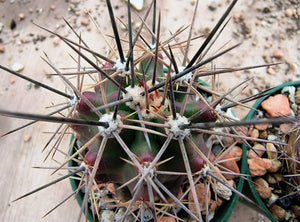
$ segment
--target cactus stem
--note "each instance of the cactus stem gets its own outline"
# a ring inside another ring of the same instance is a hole
[[[151,150],[152,150],[149,137],[147,131],[146,131],[147,129],[145,125],[146,124],[141,123],[141,127],[144,129],[143,132],[147,145],[150,151]],[[136,108],[139,120],[142,121],[143,121],[143,119],[141,111],[139,105],[136,105]]]
[[[151,133],[155,135],[166,137],[168,136],[164,134],[157,131],[141,127],[129,125],[121,125],[120,128],[128,129],[137,130],[143,132]],[[0,112],[1,114],[1,110]]]
[[[158,152],[153,160],[147,168],[143,170],[143,173],[138,182],[134,188],[133,190],[135,190],[136,189],[138,184],[142,183],[142,182],[145,178],[155,166],[159,160],[166,150],[169,145],[170,142],[173,137],[173,135],[171,134],[169,134],[166,140],[163,145]]]
[[[112,133],[119,143],[120,145],[130,158],[134,163],[136,167],[137,167],[140,172],[144,171],[143,170],[142,166],[141,165],[137,159],[133,154],[131,151],[120,136],[116,131],[113,131]]]
[[[225,93],[221,95],[214,101],[210,104],[206,103],[207,107],[204,108],[200,110],[191,116],[189,119],[191,121],[197,117],[203,114],[209,109],[212,110],[216,110],[211,108],[214,108],[224,99],[231,93],[240,86],[250,80],[248,79],[246,79],[246,80],[242,82],[236,86],[229,90]],[[195,89],[192,87],[197,93],[198,97],[199,95],[199,94],[196,89]],[[202,101],[205,101],[203,98]]]
[[[124,104],[124,103],[132,101],[134,99],[131,97],[128,97],[121,99],[107,104],[102,106],[97,107],[91,110],[93,112],[99,111],[102,110],[113,107],[114,106],[121,105],[119,104]]]

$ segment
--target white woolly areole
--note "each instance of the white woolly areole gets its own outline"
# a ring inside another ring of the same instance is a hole
[[[119,60],[118,58],[115,62],[115,63],[113,67],[114,68],[115,68],[117,72],[121,72],[120,73],[119,75],[123,77],[130,75],[130,68],[127,72],[125,69],[126,67],[125,68],[126,64],[126,60],[125,58],[125,62],[121,62],[120,58]]]
[[[175,80],[175,84],[180,84],[178,85],[182,86],[185,84],[182,82],[190,82],[191,78],[192,80],[193,74],[192,72],[188,72],[188,73],[181,77]],[[178,66],[178,69],[179,73],[183,71],[186,67],[182,66]],[[173,77],[177,74],[175,73],[173,73],[172,72],[171,77]]]
[[[161,105],[161,104],[163,97],[159,95],[157,95],[155,91],[148,94],[149,106],[149,111],[151,112],[147,112],[146,107],[146,100],[145,95],[142,95],[145,91],[144,87],[140,86],[133,86],[135,87],[128,86],[126,89],[127,93],[123,93],[123,97],[124,99],[129,98],[131,98],[131,101],[124,103],[132,109],[135,110],[137,105],[140,107],[143,118],[144,117],[150,118],[155,117],[155,114],[152,114],[159,110],[161,111],[165,110],[168,106],[168,102],[167,98],[164,105]],[[147,81],[147,86],[149,86],[151,81]]]
[[[121,133],[121,129],[119,126],[122,124],[121,117],[120,115],[117,115],[116,119],[113,119],[113,113],[106,113],[100,117],[99,121],[102,122],[106,122],[108,123],[108,127],[106,128],[102,126],[98,126],[99,133],[103,136],[111,137],[113,132]]]
[[[190,129],[181,129],[181,126],[186,125],[190,123],[186,117],[179,115],[181,114],[176,114],[177,119],[173,119],[173,117],[171,116],[168,117],[168,119],[167,123],[170,127],[169,132],[174,134],[174,137],[183,136],[185,136],[184,137],[190,133]]]
[[[132,101],[131,101],[124,103],[132,109],[135,109],[136,105],[143,103],[143,102],[145,99],[145,97],[140,95],[145,91],[142,87],[138,86],[133,86],[135,87],[128,86],[130,87],[125,88],[127,92],[128,93],[123,93],[123,97],[124,99],[128,98],[132,98]]]
[[[70,98],[69,103],[71,106],[75,106],[77,104],[78,100],[77,96],[74,94],[73,93],[71,100]]]

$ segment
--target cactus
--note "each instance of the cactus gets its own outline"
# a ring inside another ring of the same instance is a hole
[[[102,209],[112,209],[118,212],[122,212],[121,221],[131,218],[141,221],[157,220],[164,216],[172,217],[178,221],[191,218],[197,221],[210,220],[212,212],[211,203],[221,199],[230,199],[232,193],[236,193],[252,203],[252,201],[235,189],[228,181],[241,176],[236,162],[228,157],[228,153],[236,143],[253,139],[238,133],[236,127],[251,125],[252,122],[238,121],[226,111],[246,101],[237,102],[230,98],[230,93],[241,85],[234,87],[226,93],[217,92],[214,86],[210,87],[204,84],[200,77],[248,69],[270,66],[270,64],[232,69],[210,70],[209,65],[215,59],[236,48],[239,44],[235,45],[209,57],[206,54],[224,27],[225,20],[238,0],[233,1],[194,55],[189,61],[185,55],[179,62],[172,53],[177,46],[172,41],[182,30],[175,33],[168,41],[162,42],[160,38],[160,12],[157,17],[156,0],[151,3],[140,28],[135,33],[132,29],[130,1],[128,1],[128,34],[129,49],[125,57],[113,12],[111,2],[106,0],[118,53],[114,58],[104,56],[88,47],[76,32],[80,43],[77,43],[41,26],[36,25],[58,37],[63,41],[93,69],[85,72],[89,74],[97,73],[94,77],[93,89],[82,91],[80,74],[85,68],[78,70],[78,85],[73,84],[51,61],[45,53],[44,59],[62,80],[66,85],[67,93],[51,87],[0,65],[1,69],[56,93],[68,99],[68,105],[55,112],[44,115],[32,114],[0,110],[1,115],[33,120],[25,126],[33,124],[37,121],[55,122],[61,124],[45,147],[45,149],[57,135],[59,138],[47,156],[55,155],[60,140],[67,130],[71,130],[75,136],[68,160],[55,170],[55,173],[71,161],[76,163],[68,175],[22,196],[18,200],[66,178],[74,176],[80,180],[77,191],[84,190],[85,194],[79,217],[90,208],[93,212],[94,217],[100,219]],[[144,21],[152,9],[153,13],[152,43],[147,42],[141,34],[145,26]],[[103,196],[101,190],[102,184],[115,186],[109,195]],[[200,201],[200,188],[205,190],[203,205]],[[187,51],[192,37],[188,38],[185,48],[180,46],[183,51]],[[213,152],[213,146],[221,146],[221,152]],[[225,144],[222,138],[233,138],[232,142]],[[68,109],[64,117],[54,115]],[[101,203],[106,199],[110,199],[106,204]],[[223,127],[224,131],[216,130]],[[182,66],[176,65],[182,61]]]

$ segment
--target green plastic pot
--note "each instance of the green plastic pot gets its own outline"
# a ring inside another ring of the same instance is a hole
[[[252,180],[251,176],[248,176],[248,187],[253,196],[253,198],[259,205],[264,211],[261,211],[273,222],[278,222],[278,221],[268,209],[264,202],[263,201],[258,194],[252,181]],[[261,107],[260,104],[270,96],[271,96],[280,92],[284,87],[289,86],[296,86],[294,87],[300,86],[300,81],[295,81],[291,82],[288,82],[280,85],[266,92],[267,96],[262,97],[256,101],[254,105],[252,106],[255,110]],[[247,149],[246,145],[243,144],[243,155],[246,155],[243,157],[246,167],[246,171],[245,171],[247,175],[250,175],[249,167],[247,163]],[[245,120],[251,120],[256,113],[256,111],[252,109],[251,109],[247,115]]]

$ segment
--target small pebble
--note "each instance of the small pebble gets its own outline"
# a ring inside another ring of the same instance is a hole
[[[250,137],[254,138],[258,138],[259,136],[259,130],[254,128],[254,130],[253,128],[250,132],[249,130],[250,134]]]
[[[293,211],[296,217],[300,218],[300,206],[298,205],[292,205],[291,208]]]
[[[196,192],[198,201],[199,201],[200,207],[203,210],[205,210],[206,197],[207,195],[207,199],[209,203],[211,198],[211,193],[209,188],[207,186],[207,190],[205,189],[205,185],[202,183],[198,183],[200,184],[196,184],[195,187]],[[188,203],[191,203],[188,206],[191,211],[193,212],[197,212],[196,207],[194,203],[195,202],[193,196],[192,192],[190,191],[188,195]]]
[[[157,219],[159,222],[176,222],[175,218],[166,216],[161,217],[163,216],[158,216]]]
[[[269,187],[269,183],[268,185],[267,181],[260,177],[254,180],[254,184],[255,188],[259,195],[262,199],[267,199],[271,197],[272,193],[270,188]]]
[[[282,51],[278,49],[273,52],[273,56],[278,59],[284,58],[283,57],[284,55]]]
[[[81,22],[82,25],[87,26],[89,25],[90,20],[87,18],[83,18]]]
[[[222,166],[227,171],[233,172],[237,175],[225,174],[224,173],[224,177],[229,180],[238,177],[238,174],[240,174],[240,171],[238,166],[233,156],[228,153],[224,155],[218,164]]]
[[[137,10],[139,11],[143,9],[144,7],[144,0],[131,0],[130,2],[133,7]]]
[[[272,159],[277,159],[278,156],[276,147],[275,146],[273,143],[266,143],[266,152],[269,159],[274,160]]]
[[[262,131],[263,130],[265,130],[269,127],[269,123],[263,123],[261,124],[257,124],[256,123],[255,128]],[[266,120],[266,118],[262,118],[262,120]]]
[[[215,211],[216,210],[218,206],[216,201],[215,201],[211,203],[210,208],[211,211]]]
[[[289,70],[293,72],[296,72],[298,67],[297,68],[297,64],[295,63],[290,63],[288,64],[289,66]]]
[[[254,143],[256,144],[252,147],[253,148],[249,150],[248,154],[248,158],[250,159],[254,159],[258,157],[263,157],[261,156],[265,153],[266,149],[264,146],[264,145],[258,143]]]
[[[270,209],[270,211],[276,219],[280,221],[284,220],[285,216],[285,210],[279,206],[277,205],[273,205]]]
[[[237,162],[241,159],[242,155],[242,149],[238,146],[234,146],[234,147],[230,149],[229,154],[234,157]]]
[[[300,105],[300,90],[297,90],[295,93],[295,100],[296,104]]]
[[[56,5],[51,5],[50,8],[51,10],[55,10],[56,9]]]
[[[293,13],[292,9],[288,8],[290,9],[286,9],[285,11],[285,15],[288,17],[292,17]]]
[[[291,109],[290,107],[288,98],[284,95],[282,94],[278,94],[274,96],[271,96],[267,99],[262,102],[261,105],[263,109],[267,111],[268,114],[272,117],[277,117],[283,115],[290,115],[291,113]]]
[[[53,41],[53,45],[56,46],[59,44],[60,40],[60,38],[56,36],[57,37],[54,37]]]
[[[25,19],[25,14],[24,13],[20,13],[18,16],[18,18],[20,21]]]
[[[209,10],[211,11],[215,11],[216,10],[218,6],[216,2],[214,1],[212,1],[208,6]]]
[[[236,23],[239,22],[240,17],[241,19],[241,14],[237,12],[235,14],[234,12],[233,18]]]
[[[24,65],[20,63],[17,63],[17,62],[13,64],[11,68],[12,68],[13,71],[18,72],[22,71],[24,69]]]
[[[101,213],[101,222],[109,222],[114,221],[114,212],[110,210],[102,210]]]
[[[267,174],[266,177],[267,182],[270,184],[276,184],[278,182],[275,177],[271,174]]]
[[[267,69],[267,73],[271,75],[274,75],[275,73],[275,71],[270,65]]]
[[[269,172],[274,173],[278,171],[282,166],[281,162],[278,160],[272,160],[271,163],[271,167],[268,169],[266,170]]]
[[[0,43],[0,52],[3,53],[5,52],[5,48],[3,43]]]
[[[14,84],[15,83],[15,79],[11,79],[10,82],[10,84]]]
[[[258,158],[260,157],[253,159],[247,159],[251,176],[262,176],[266,174],[267,170],[268,169],[272,167],[272,165],[271,160],[263,158]]]
[[[262,130],[260,133],[259,138],[263,139],[267,139],[268,135],[268,134],[267,130]]]
[[[31,135],[28,135],[28,134],[24,136],[24,142],[29,142],[31,139]]]
[[[289,123],[282,123],[284,124],[280,124],[280,129],[283,133],[287,133],[292,129],[292,125]]]

